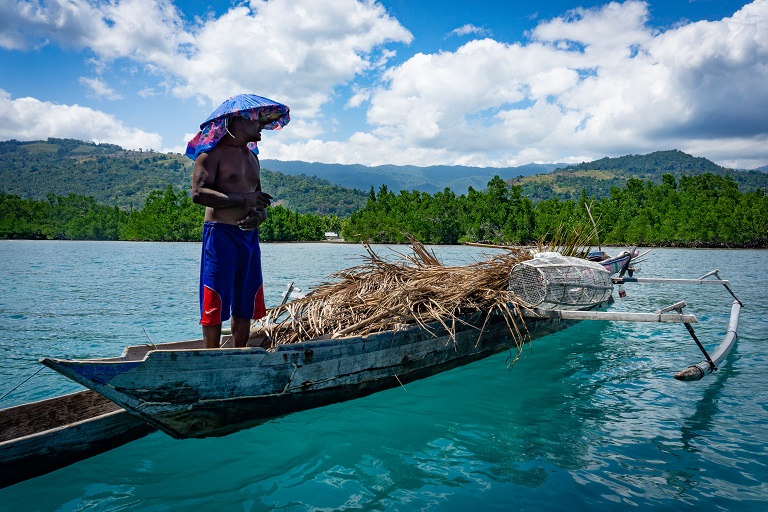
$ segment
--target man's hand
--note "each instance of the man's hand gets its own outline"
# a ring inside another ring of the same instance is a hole
[[[250,231],[255,229],[259,226],[266,220],[267,216],[266,209],[262,208],[251,210],[245,218],[237,222],[238,227],[245,231]]]
[[[253,207],[255,209],[263,209],[271,204],[272,196],[264,192],[258,191],[247,194],[246,202],[247,206]]]

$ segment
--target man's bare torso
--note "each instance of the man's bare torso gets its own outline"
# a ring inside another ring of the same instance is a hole
[[[245,147],[233,146],[219,144],[209,152],[209,165],[216,166],[216,176],[211,188],[224,193],[247,193],[261,190],[260,175],[260,164],[257,156]],[[252,208],[248,206],[234,206],[223,208],[206,207],[205,222],[220,222],[230,224],[235,224],[246,217]]]

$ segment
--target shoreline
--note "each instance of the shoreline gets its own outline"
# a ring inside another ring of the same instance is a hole
[[[708,243],[700,242],[691,244],[674,243],[662,244],[645,244],[641,243],[635,244],[624,244],[604,243],[600,244],[608,247],[628,247],[633,246],[639,248],[666,248],[689,249],[711,249],[734,250],[742,249],[759,250],[768,249],[768,241],[761,244],[738,245],[722,243]],[[148,240],[99,240],[77,239],[49,239],[27,238],[0,238],[0,243],[11,241],[54,242],[123,242],[146,243],[201,243],[201,240],[180,241]],[[261,241],[260,244],[285,244],[296,243],[354,245],[369,243],[376,245],[401,245],[406,246],[411,244],[404,242],[352,242],[339,239],[340,240],[302,240],[280,241]],[[513,245],[504,245],[479,242],[466,242],[454,244],[424,244],[432,246],[466,246],[496,249],[537,247],[535,244]]]

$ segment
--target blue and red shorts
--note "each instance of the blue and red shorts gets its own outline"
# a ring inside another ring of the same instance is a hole
[[[212,222],[205,222],[203,230],[200,282],[200,295],[201,325],[206,326],[218,325],[233,316],[252,319],[257,319],[267,315],[264,298],[258,230],[244,231],[234,225]]]

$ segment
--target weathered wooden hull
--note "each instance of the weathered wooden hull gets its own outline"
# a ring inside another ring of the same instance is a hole
[[[456,323],[454,339],[438,322],[430,325],[428,330],[413,325],[406,329],[373,334],[369,336],[329,340],[318,340],[279,346],[273,353],[257,348],[217,349],[186,349],[178,345],[167,351],[162,345],[139,353],[127,349],[122,358],[99,360],[74,360],[42,359],[44,364],[96,391],[175,438],[218,436],[228,434],[285,414],[361,397],[472,362],[508,348],[517,349],[504,316],[479,313],[464,318],[464,323]],[[553,318],[540,319],[526,318],[525,323],[531,340],[567,327],[577,322]]]
[[[90,390],[80,392],[0,410],[0,488],[48,473],[140,438],[155,430],[155,428],[121,408],[113,402]]]

